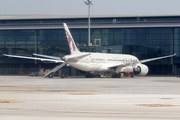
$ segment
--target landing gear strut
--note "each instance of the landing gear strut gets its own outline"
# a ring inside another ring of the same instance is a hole
[[[131,71],[130,75],[132,78],[135,77],[134,73],[132,72]]]
[[[102,76],[100,74],[96,74],[86,73],[85,76],[85,78],[92,78],[97,77],[95,78],[100,78]]]

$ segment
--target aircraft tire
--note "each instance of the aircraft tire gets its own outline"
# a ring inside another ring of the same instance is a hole
[[[131,71],[130,75],[132,78],[135,77],[134,73],[132,72]]]
[[[119,72],[117,75],[117,78],[121,78],[121,76]]]
[[[112,78],[121,78],[121,77],[120,73],[116,73],[112,75]]]
[[[53,78],[54,77],[50,75],[49,78]]]
[[[112,74],[112,78],[117,78],[117,74]]]

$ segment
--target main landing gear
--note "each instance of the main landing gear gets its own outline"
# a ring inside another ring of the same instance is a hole
[[[101,74],[99,73],[89,73],[89,72],[85,74],[85,78],[100,78],[101,76]],[[122,75],[121,77],[121,73],[112,73],[110,76],[108,73],[109,77],[116,78],[120,78],[124,76]],[[125,77],[133,77],[131,78],[135,77],[134,73],[132,71],[131,73],[125,74]]]
[[[130,75],[131,78],[134,78],[135,76],[133,72],[131,72]]]
[[[121,74],[119,73],[114,73],[113,75],[112,73],[112,78],[121,78]]]
[[[100,74],[96,74],[86,73],[85,76],[85,78],[95,78],[93,77],[97,78],[100,78],[102,76]]]
[[[113,75],[112,73],[112,78],[121,78],[121,76],[122,78],[121,73],[114,73]],[[133,72],[130,73],[126,74],[125,73],[125,77],[130,77],[134,78],[135,76]]]

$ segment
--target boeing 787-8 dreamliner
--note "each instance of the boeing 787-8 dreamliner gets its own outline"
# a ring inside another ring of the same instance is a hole
[[[68,64],[77,69],[81,71],[85,71],[82,73],[85,73],[85,77],[90,78],[94,77],[95,76],[100,76],[100,73],[105,72],[111,73],[113,78],[117,78],[120,77],[120,73],[125,72],[130,72],[134,74],[141,75],[143,76],[147,74],[149,70],[148,71],[148,67],[144,64],[141,63],[143,63],[155,60],[171,57],[176,56],[174,55],[176,54],[167,56],[154,58],[150,59],[142,60],[139,61],[138,58],[132,55],[124,54],[116,54],[102,53],[82,52],[79,51],[67,26],[66,23],[63,23],[69,46],[69,47],[71,54],[66,56],[62,57],[62,60],[60,57],[46,56],[48,55],[33,54],[36,56],[44,57],[49,59],[40,58],[30,57],[20,56],[10,55],[4,54],[5,56],[30,59],[45,61],[52,61],[57,63],[62,62],[64,62],[62,67],[67,64]]]

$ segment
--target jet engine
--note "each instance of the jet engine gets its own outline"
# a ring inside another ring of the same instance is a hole
[[[134,69],[133,67],[133,72],[138,75],[145,76],[148,72],[149,70],[147,66],[143,64],[138,64]]]

